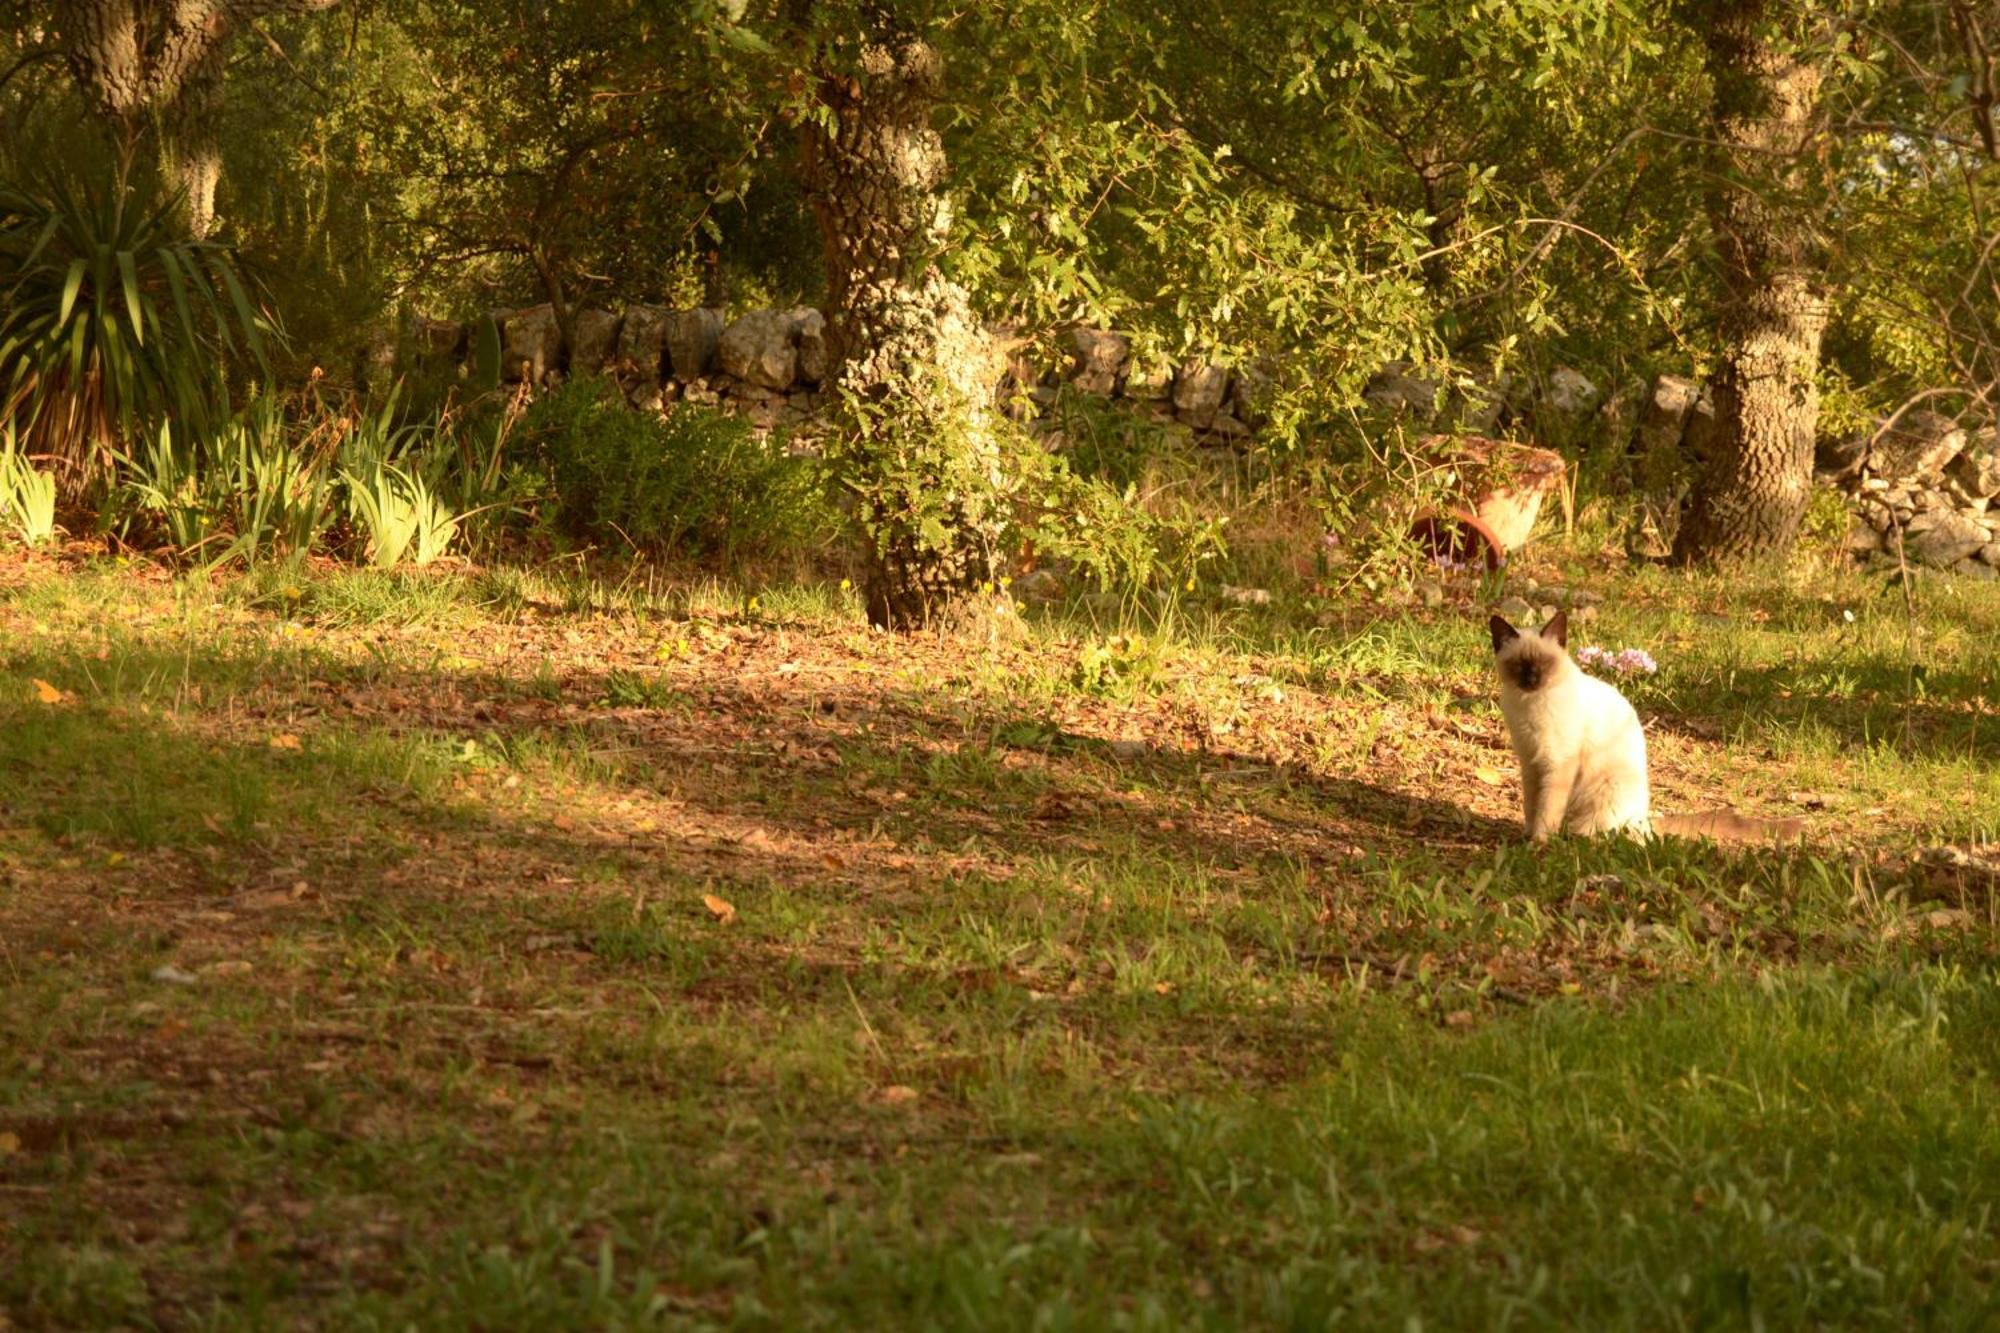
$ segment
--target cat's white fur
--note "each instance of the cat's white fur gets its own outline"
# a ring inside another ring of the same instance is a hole
[[[1538,631],[1519,631],[1496,615],[1491,624],[1500,684],[1500,705],[1522,773],[1526,834],[1539,842],[1560,831],[1581,835],[1618,832],[1645,839],[1651,832],[1645,736],[1636,711],[1615,687],[1582,671],[1566,651],[1566,618],[1560,613]]]

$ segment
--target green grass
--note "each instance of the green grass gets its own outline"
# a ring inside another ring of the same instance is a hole
[[[211,587],[125,566],[0,566],[0,1312],[23,1328],[1251,1327],[1982,1328],[1999,1320],[2000,973],[1991,880],[1926,870],[1913,850],[2000,832],[1992,705],[2000,589],[1921,585],[1913,622],[1877,582],[1812,571],[1739,584],[1579,563],[1538,572],[1607,597],[1580,641],[1649,646],[1664,668],[1632,693],[1651,723],[1662,803],[1805,815],[1809,844],[1793,852],[1617,842],[1521,846],[1477,606],[1364,607],[1284,588],[1264,607],[1195,598],[1118,621],[1084,602],[905,641],[866,632],[850,592],[512,571],[391,575],[294,567]]]

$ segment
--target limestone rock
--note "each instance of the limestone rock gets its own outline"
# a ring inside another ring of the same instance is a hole
[[[1047,568],[1039,568],[1030,571],[1013,580],[1009,591],[1016,599],[1034,603],[1045,603],[1059,600],[1065,593],[1063,581],[1057,573]]]
[[[1948,476],[1968,497],[1989,498],[2000,494],[2000,436],[1993,427],[1987,427],[1972,434],[1963,449],[1947,467]]]
[[[1988,510],[1993,497],[1974,494],[1968,490],[1956,477],[1948,475],[1943,484],[1942,490],[1951,506],[1969,513],[1983,513]]]
[[[1124,335],[1104,330],[1078,328],[1070,331],[1066,340],[1070,355],[1069,380],[1079,391],[1108,397],[1116,391],[1121,373],[1130,357],[1130,340]]]
[[[585,308],[573,314],[573,336],[569,362],[572,375],[592,374],[601,371],[615,348],[620,328],[620,318],[612,312]]]
[[[1253,431],[1269,424],[1271,406],[1276,394],[1276,380],[1268,361],[1250,363],[1239,368],[1232,380],[1225,410]]]
[[[723,372],[749,385],[776,391],[788,390],[797,378],[799,357],[796,342],[796,320],[790,310],[765,309],[748,312],[723,330],[718,343],[718,359]]]
[[[1542,387],[1540,397],[1543,404],[1561,414],[1571,417],[1581,417],[1595,409],[1602,396],[1600,388],[1581,373],[1569,367],[1561,367],[1550,373]]]
[[[370,330],[365,343],[356,350],[353,367],[353,374],[357,384],[367,388],[393,383],[397,372],[397,353],[396,340],[392,330],[385,326],[379,326]]]
[[[1934,481],[1967,444],[1967,433],[1950,418],[1929,411],[1917,410],[1905,414],[1889,429],[1880,433],[1870,452],[1869,467],[1878,475],[1898,480]]]
[[[1225,368],[1204,362],[1192,362],[1180,368],[1172,393],[1172,402],[1180,419],[1197,430],[1207,429],[1214,420],[1228,389],[1229,373]]]
[[[419,356],[428,357],[460,359],[465,355],[469,339],[469,326],[459,321],[431,319],[416,315],[408,325],[408,338]]]
[[[1664,374],[1655,378],[1641,405],[1638,416],[1638,451],[1643,452],[1647,445],[1660,444],[1670,447],[1677,446],[1688,417],[1701,396],[1701,386],[1693,380],[1682,376]]]
[[[690,381],[707,375],[715,369],[718,349],[725,322],[724,311],[714,308],[705,307],[686,310],[662,312],[662,337],[666,350],[667,363],[674,377],[683,381]]]
[[[557,363],[560,346],[560,332],[552,306],[544,304],[495,316],[502,321],[502,371],[508,380],[540,383]]]
[[[808,385],[817,386],[825,382],[829,369],[829,350],[825,334],[825,321],[821,311],[808,307],[799,307],[792,312],[794,319],[794,334],[798,348],[800,381]]]
[[[628,363],[641,377],[657,381],[662,375],[663,350],[668,316],[674,313],[663,307],[652,305],[631,305],[625,310],[617,343],[617,358],[622,363]]]
[[[1364,388],[1362,398],[1371,406],[1381,410],[1415,416],[1426,421],[1436,413],[1439,403],[1439,389],[1436,383],[1417,374],[1413,363],[1399,360],[1386,363]]]
[[[1641,491],[1655,495],[1671,495],[1686,463],[1681,446],[1704,400],[1700,384],[1692,379],[1664,373],[1654,379],[1637,407],[1637,426],[1629,449],[1635,460],[1634,481]]]
[[[1978,553],[1978,558],[1985,563],[2000,566],[2000,540],[1983,546]]]
[[[1910,520],[1904,531],[1904,546],[1909,558],[1923,564],[1938,568],[1949,568],[1983,548],[1991,539],[1983,524],[1949,509],[1940,509],[1919,513]]]
[[[1881,534],[1869,520],[1857,514],[1844,541],[1844,549],[1851,554],[1858,556],[1866,555],[1882,549],[1883,542]]]
[[[2000,573],[1992,565],[1982,562],[1975,558],[1965,558],[1952,565],[1952,573],[1980,580],[1993,580],[2000,577]]]
[[[1212,418],[1207,429],[1212,436],[1227,442],[1232,442],[1249,438],[1253,433],[1249,427],[1234,416],[1226,412],[1219,412]]]

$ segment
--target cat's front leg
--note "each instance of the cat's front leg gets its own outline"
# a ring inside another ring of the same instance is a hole
[[[1526,803],[1527,834],[1532,841],[1539,843],[1561,831],[1576,776],[1574,766],[1548,767],[1524,764],[1524,796]]]

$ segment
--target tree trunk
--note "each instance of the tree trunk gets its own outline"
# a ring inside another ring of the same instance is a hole
[[[951,228],[943,144],[929,122],[942,87],[943,65],[937,50],[887,6],[874,6],[853,72],[833,68],[823,51],[815,70],[820,101],[833,113],[833,125],[808,128],[804,159],[806,187],[823,237],[828,287],[826,324],[831,381],[842,403],[842,420],[828,457],[853,497],[868,556],[864,588],[870,620],[886,628],[911,629],[933,620],[957,595],[991,579],[998,540],[1004,472],[983,336],[963,289],[943,278],[931,260]]]
[[[213,228],[215,195],[221,172],[219,117],[228,43],[237,24],[272,14],[316,12],[330,8],[339,0],[58,0],[57,11],[65,55],[80,93],[117,136],[122,155],[127,159],[155,116],[163,128],[162,166],[170,184],[182,192],[184,215],[193,236],[204,239]]]
[[[1675,541],[1674,556],[1680,562],[1729,562],[1785,555],[1794,545],[1810,496],[1818,400],[1816,372],[1827,313],[1820,246],[1810,209],[1802,200],[1805,155],[1820,127],[1818,95],[1824,71],[1781,33],[1764,0],[1725,0],[1700,8],[1713,84],[1712,148],[1706,203],[1721,259],[1724,293],[1717,319],[1724,355],[1710,382],[1715,422],[1694,459],[1695,483]]]
[[[221,175],[220,124],[226,45],[218,42],[190,72],[165,110],[162,131],[162,167],[170,186],[180,193],[182,212],[191,235],[198,240],[207,239],[215,226],[215,198]]]

